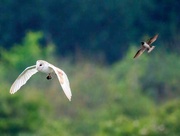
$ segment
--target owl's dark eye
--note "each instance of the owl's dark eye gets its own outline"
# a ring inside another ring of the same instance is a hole
[[[38,65],[41,66],[42,66],[42,64]]]

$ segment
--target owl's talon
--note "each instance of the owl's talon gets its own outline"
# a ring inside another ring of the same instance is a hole
[[[46,77],[48,81],[49,80],[53,78],[49,75]]]

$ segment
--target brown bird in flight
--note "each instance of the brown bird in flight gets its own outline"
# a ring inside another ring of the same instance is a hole
[[[135,58],[139,57],[146,49],[149,54],[155,47],[156,46],[151,46],[152,43],[155,42],[158,36],[158,34],[155,35],[155,36],[151,38],[146,42],[141,42],[141,49],[138,50],[134,57]]]

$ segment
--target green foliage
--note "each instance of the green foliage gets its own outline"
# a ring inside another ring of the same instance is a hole
[[[24,133],[34,134],[39,128],[39,126],[46,122],[46,114],[48,115],[48,113],[47,108],[48,110],[47,104],[41,97],[41,95],[37,93],[36,93],[34,97],[33,95],[29,93],[27,94],[32,96],[30,97],[26,95],[15,95],[13,96],[6,92],[7,88],[6,86],[5,88],[3,84],[1,84],[1,91],[2,93],[0,97],[0,108],[1,106],[0,113],[0,131],[1,135],[15,135],[19,134]]]
[[[70,125],[72,125],[71,123],[64,119],[63,120],[63,121],[59,119],[48,119],[48,121],[44,124],[42,126],[36,134],[38,135],[47,136],[51,135],[55,135],[59,134],[58,135],[66,136],[75,135],[73,134],[72,134],[70,129],[69,128]]]
[[[179,128],[180,124],[178,120],[179,120],[180,116],[180,112],[179,105],[180,104],[179,99],[175,100],[174,100],[165,104],[159,111],[158,116],[158,122],[161,126],[162,135],[163,134],[167,136],[170,135],[176,135],[180,134],[180,132]]]
[[[178,100],[171,101],[172,97],[175,98],[179,94],[179,90],[178,83],[180,78],[178,73],[179,69],[179,64],[176,59],[178,58],[176,54],[168,54],[165,52],[160,52],[160,54],[156,54],[153,56],[148,53],[148,59],[146,54],[143,54],[143,57],[133,60],[131,59],[133,56],[132,52],[136,52],[136,50],[132,47],[125,58],[114,66],[112,70],[116,71],[113,76],[118,79],[116,84],[119,84],[119,90],[122,90],[120,96],[117,106],[119,106],[117,109],[115,102],[111,103],[113,105],[116,112],[111,112],[114,110],[112,108],[110,113],[109,111],[109,116],[108,120],[104,120],[100,123],[101,129],[97,135],[113,135],[117,136],[122,135],[148,135],[152,136],[167,135],[179,135],[179,130],[178,128],[180,125],[178,121],[179,115],[179,110],[178,106],[179,104]],[[157,102],[162,101],[160,102],[168,101],[164,103],[166,104],[154,106],[153,100]],[[143,94],[150,94],[150,95],[153,99],[150,99]],[[117,112],[120,108],[123,112]],[[157,101],[157,97],[153,97],[152,96],[158,96],[159,99]],[[159,84],[160,84],[162,88],[158,88]],[[163,94],[166,92],[166,95]],[[151,94],[154,93],[154,95]]]
[[[164,51],[160,51],[156,53],[154,53],[154,54],[148,62],[148,67],[146,68],[146,72],[145,72],[147,76],[142,77],[141,80],[143,89],[145,89],[148,94],[152,96],[153,96],[156,101],[161,101],[167,98],[169,99],[175,97],[180,94],[179,93],[180,88],[178,84],[180,81],[180,75],[179,70],[180,64],[178,60],[177,62],[178,56],[176,53],[168,53]]]
[[[1,57],[1,63],[0,67],[1,71],[1,75],[2,79],[4,77],[8,77],[8,80],[12,82],[12,80],[10,79],[17,77],[17,74],[19,74],[27,67],[35,64],[38,59],[52,60],[54,50],[54,45],[52,44],[48,44],[48,45],[44,47],[40,44],[40,40],[42,40],[43,36],[44,35],[40,32],[28,32],[23,41],[22,44],[15,44],[15,46],[9,50],[7,50],[3,48],[2,47],[0,51]],[[10,71],[12,72],[9,72]]]
[[[35,63],[37,59],[47,59],[47,58],[50,53],[52,54],[52,50],[50,46],[53,46],[51,45],[47,46],[46,48],[42,48],[39,41],[42,39],[43,35],[41,32],[28,32],[22,43],[23,44],[18,44],[16,45],[8,51],[5,51],[7,50],[1,48],[1,57],[2,61],[7,63],[9,66],[10,67],[12,67],[18,70],[22,70],[22,68],[26,67],[30,64],[34,64]]]

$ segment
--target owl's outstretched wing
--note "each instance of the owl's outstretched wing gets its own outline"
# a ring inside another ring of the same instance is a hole
[[[49,64],[49,68],[50,67],[53,69],[57,76],[60,84],[61,84],[63,90],[65,94],[69,100],[70,101],[71,101],[72,93],[71,94],[70,84],[67,76],[64,71],[58,68],[51,64]]]
[[[14,82],[12,85],[10,89],[10,93],[13,94],[19,90],[29,79],[31,76],[38,72],[36,68],[36,65],[32,65],[34,66],[27,67],[18,77]]]

